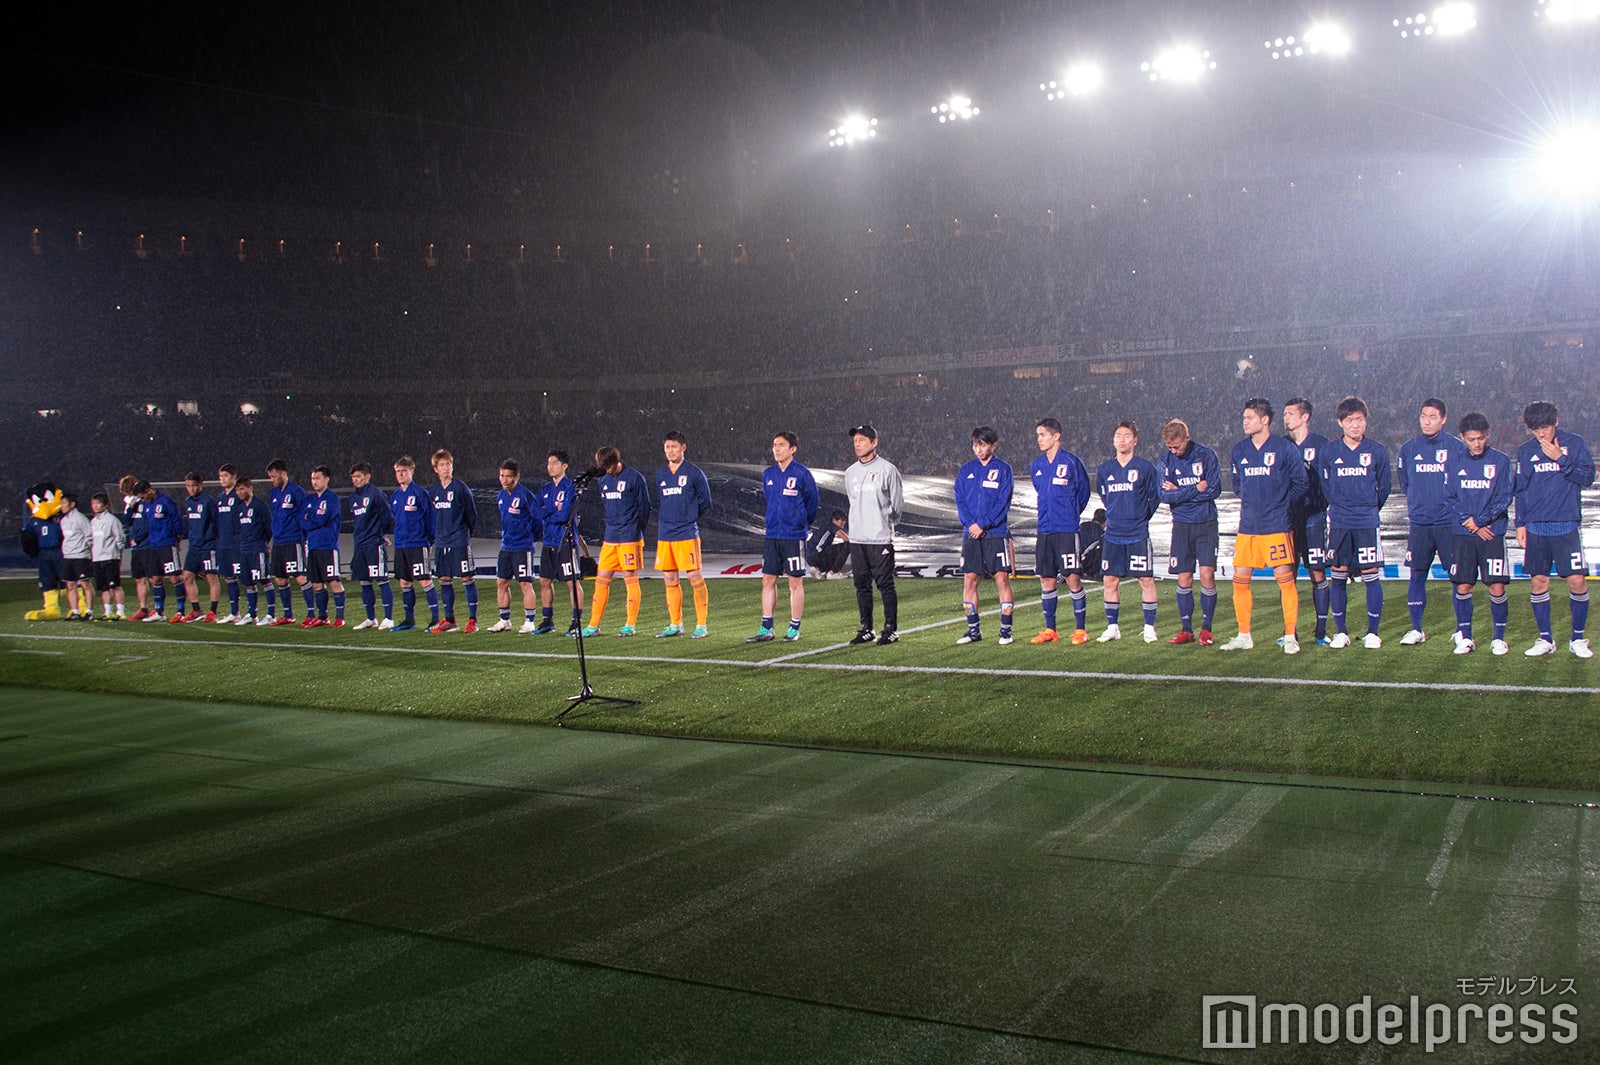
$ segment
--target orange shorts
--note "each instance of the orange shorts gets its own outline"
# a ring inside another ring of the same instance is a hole
[[[1290,534],[1286,532],[1267,534],[1239,534],[1235,541],[1234,566],[1236,571],[1247,569],[1272,569],[1279,566],[1294,565],[1295,559]]]
[[[642,568],[643,550],[643,540],[630,543],[603,543],[598,561],[598,570],[604,572],[633,572]]]
[[[671,541],[658,541],[655,562],[655,567],[658,571],[669,572],[692,572],[701,569],[701,548],[699,538],[691,540]]]

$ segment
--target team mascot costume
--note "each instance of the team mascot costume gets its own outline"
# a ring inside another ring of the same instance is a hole
[[[38,585],[43,598],[43,609],[25,613],[25,619],[31,621],[60,619],[63,615],[61,600],[63,585],[62,536],[59,519],[63,497],[62,491],[51,482],[41,482],[30,487],[25,502],[29,517],[25,520],[21,534],[21,545],[24,553],[38,561]]]

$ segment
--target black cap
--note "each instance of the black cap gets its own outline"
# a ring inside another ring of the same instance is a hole
[[[875,442],[877,441],[878,435],[873,426],[869,424],[862,424],[849,429],[849,436],[862,435]]]

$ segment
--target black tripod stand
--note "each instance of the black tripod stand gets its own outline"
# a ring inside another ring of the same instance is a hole
[[[574,635],[577,648],[581,683],[580,693],[567,698],[568,705],[555,716],[558,727],[569,712],[586,702],[595,702],[619,706],[641,705],[637,700],[602,696],[595,693],[588,679],[579,593],[582,572],[578,557],[575,538],[579,517],[575,506],[571,519],[567,522],[561,546],[557,553],[560,563],[561,577],[569,586],[575,629]],[[579,477],[574,484],[574,496],[587,483],[588,477]]]

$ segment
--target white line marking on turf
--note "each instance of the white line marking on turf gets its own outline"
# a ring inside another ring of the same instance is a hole
[[[1600,695],[1600,687],[1343,680],[1294,677],[1211,676],[1173,673],[1129,673],[1106,671],[923,666],[870,663],[827,663],[632,655],[589,655],[589,660],[619,663],[642,662],[758,668],[778,668],[936,675],[961,675],[1028,678],[1294,686],[1351,689],[1454,691],[1473,693],[1526,693],[1550,695]],[[417,654],[442,654],[498,658],[571,660],[571,653],[474,650],[459,646],[411,647],[352,644],[281,643],[238,640],[162,639],[162,647],[211,646],[287,651],[301,650]],[[148,643],[149,638],[0,633],[0,639],[94,642]]]
[[[1426,878],[1427,882],[1432,889],[1430,897],[1430,906],[1436,901],[1452,854],[1453,848],[1462,830],[1464,823],[1474,804],[1458,799],[1453,805],[1447,818],[1442,845],[1435,861]]]
[[[10,649],[9,653],[15,654],[32,655],[44,655],[55,656],[67,654],[63,651],[21,649]]]

